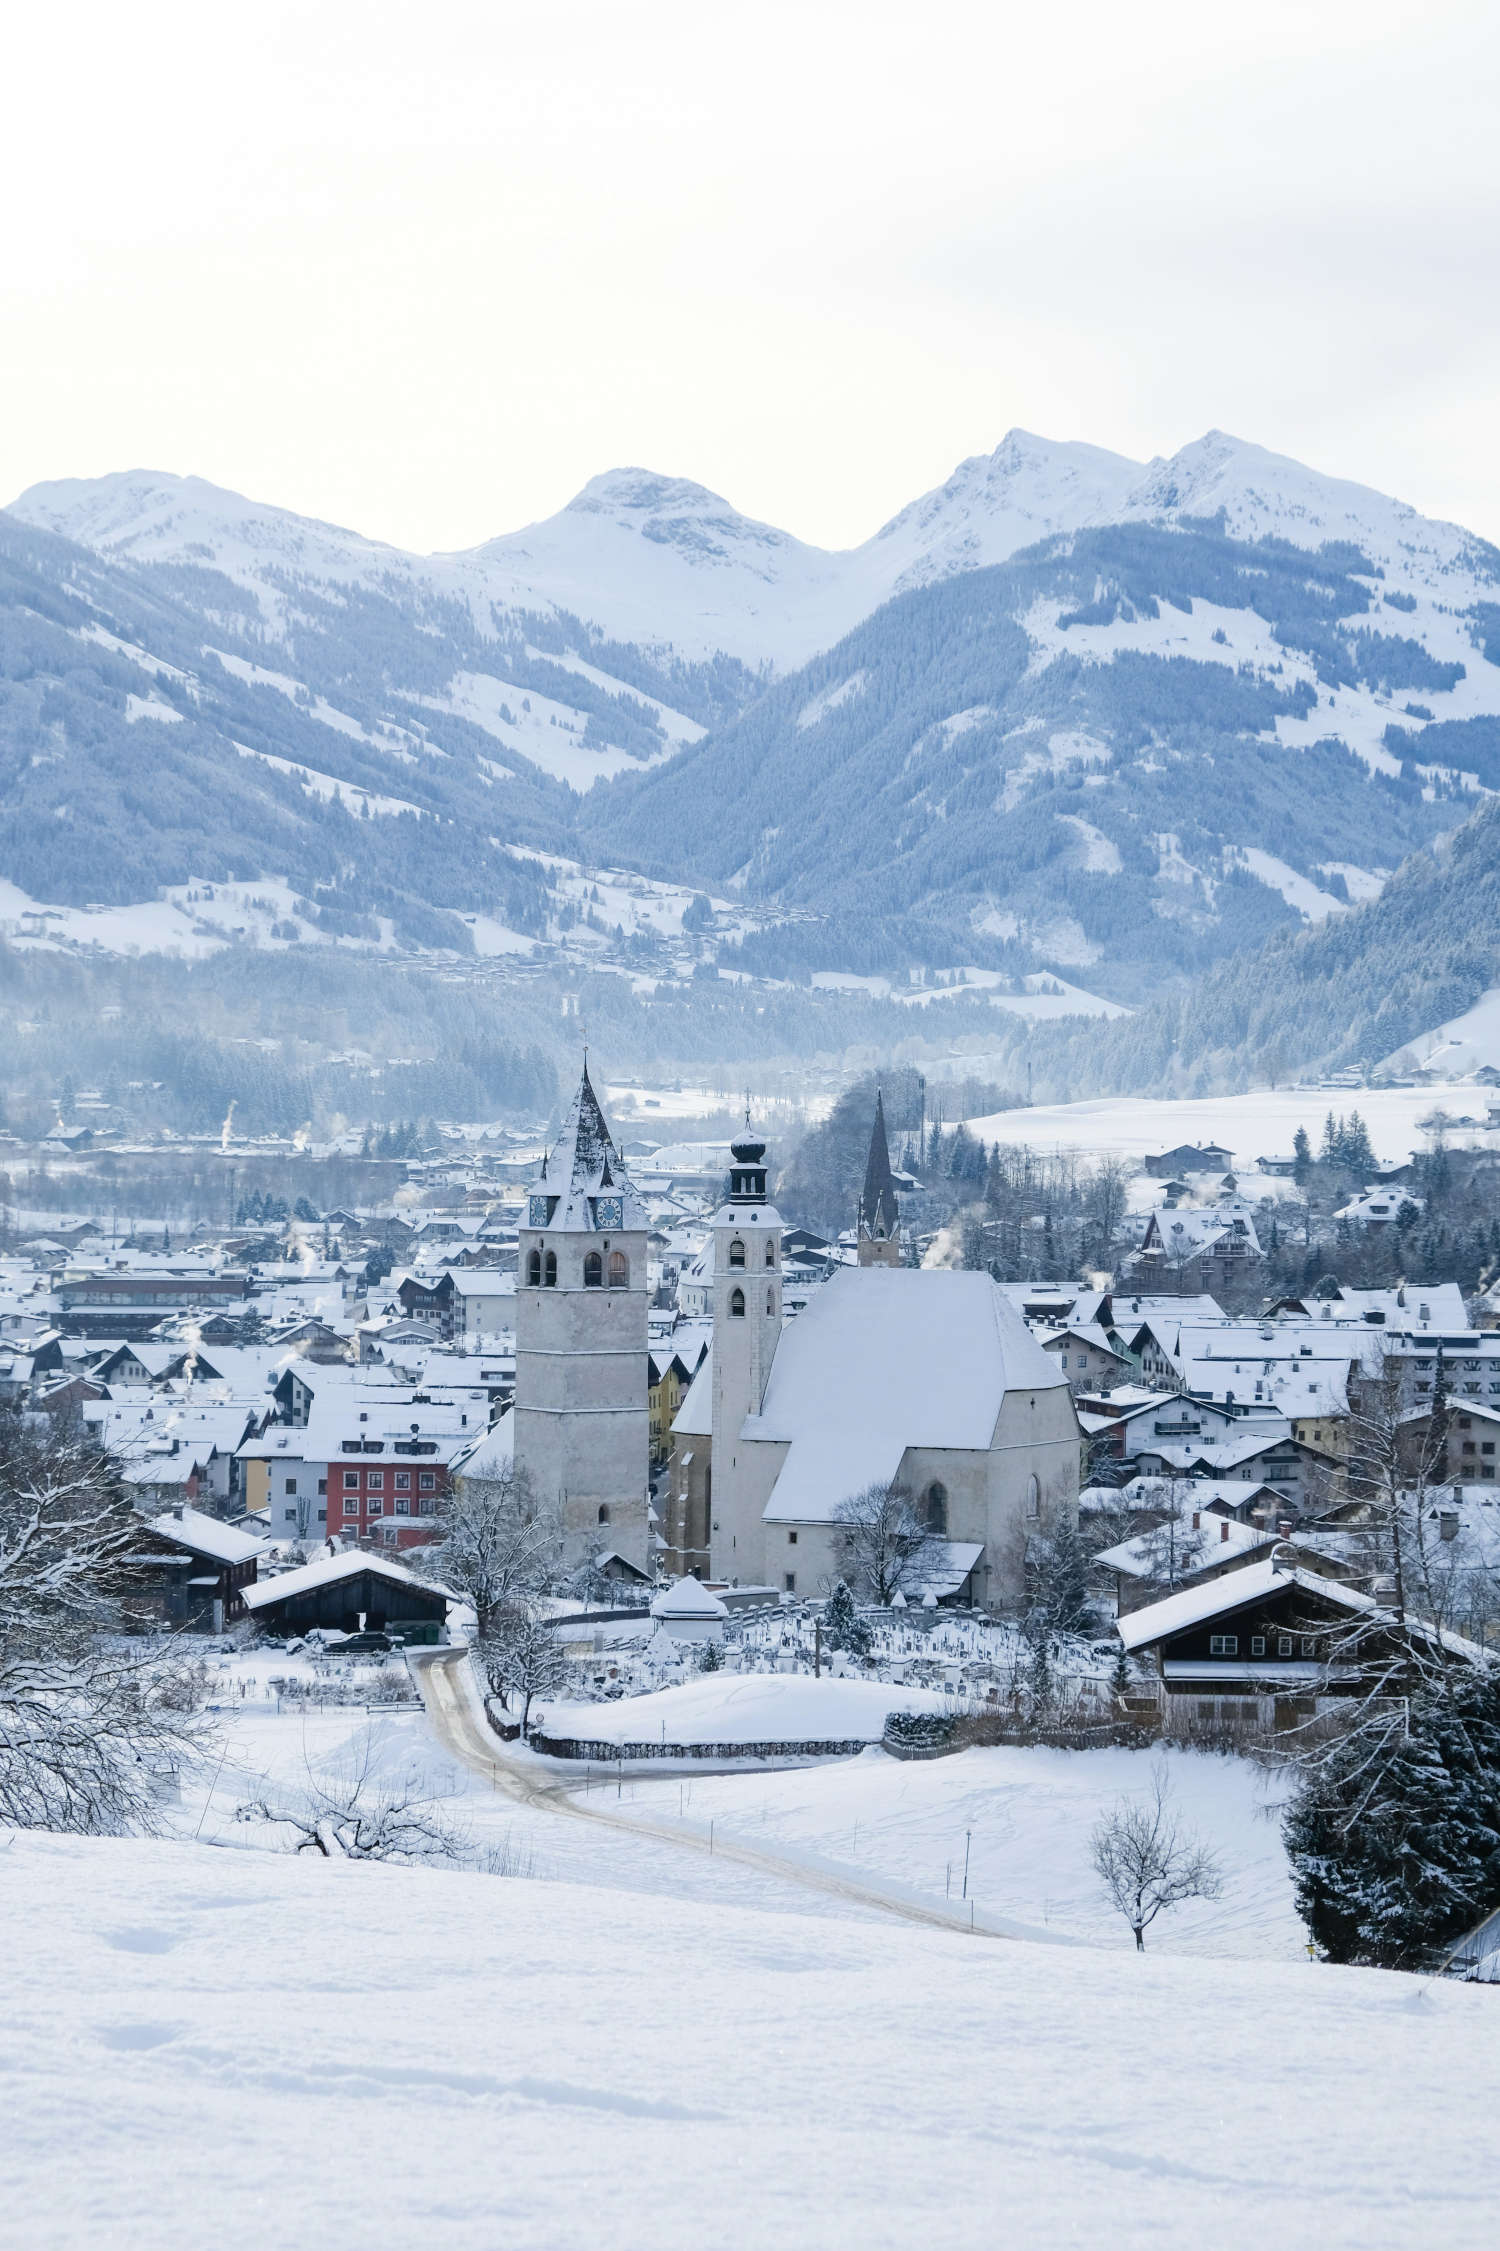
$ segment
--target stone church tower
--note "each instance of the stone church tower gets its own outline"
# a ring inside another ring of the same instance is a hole
[[[899,1212],[889,1154],[882,1095],[878,1092],[864,1185],[860,1200],[857,1229],[857,1260],[860,1267],[900,1267],[902,1260]]]
[[[531,1479],[538,1498],[558,1509],[570,1565],[610,1549],[649,1570],[649,1499],[647,1218],[640,1198],[624,1169],[585,1064],[581,1082],[560,1136],[530,1192],[519,1235],[516,1308],[515,1460]]]
[[[753,1520],[758,1532],[761,1496],[750,1500],[743,1488],[740,1434],[746,1418],[760,1413],[782,1329],[782,1222],[768,1198],[764,1143],[754,1135],[747,1122],[745,1133],[731,1146],[730,1195],[711,1220],[714,1257],[711,1422],[711,1518],[727,1529],[724,1537],[709,1540],[714,1570],[727,1577],[759,1576],[758,1539],[748,1556],[732,1545],[734,1533]]]

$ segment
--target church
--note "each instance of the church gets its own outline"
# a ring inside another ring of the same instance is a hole
[[[648,1374],[648,1222],[644,1205],[621,1160],[585,1063],[581,1080],[559,1137],[527,1197],[518,1242],[514,1454],[539,1499],[557,1512],[567,1561],[575,1565],[609,1549],[639,1569],[651,1571]]]
[[[901,1263],[900,1222],[881,1109],[878,1105],[857,1228],[858,1265],[833,1275],[794,1322],[782,1324],[782,1220],[768,1198],[764,1145],[748,1131],[731,1149],[730,1195],[713,1217],[712,1345],[675,1419],[667,1524],[669,1568],[722,1582],[767,1585],[792,1596],[820,1596],[838,1575],[836,1510],[872,1484],[900,1484],[952,1562],[952,1579],[980,1606],[999,1606],[1021,1593],[1027,1535],[1077,1510],[1081,1436],[1067,1382],[987,1273],[913,1269]]]

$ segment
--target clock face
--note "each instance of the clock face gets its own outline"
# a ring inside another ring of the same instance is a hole
[[[529,1225],[534,1228],[544,1228],[548,1225],[550,1198],[545,1195],[532,1195],[529,1200]]]
[[[623,1225],[623,1210],[622,1199],[618,1197],[600,1197],[595,1199],[595,1210],[596,1226],[601,1230],[620,1230]]]

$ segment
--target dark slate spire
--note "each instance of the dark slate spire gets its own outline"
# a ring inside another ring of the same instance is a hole
[[[889,1154],[882,1095],[877,1091],[877,1102],[859,1211],[859,1230],[877,1240],[893,1240],[899,1235],[899,1212]]]
[[[547,1224],[554,1229],[589,1231],[597,1227],[638,1228],[646,1224],[644,1209],[623,1163],[593,1085],[585,1057],[580,1083],[555,1146],[543,1163],[542,1177],[553,1191],[553,1213]],[[601,1194],[620,1199],[619,1210],[602,1220],[596,1203]]]

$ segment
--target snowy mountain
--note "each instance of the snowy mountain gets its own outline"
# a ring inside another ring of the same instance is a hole
[[[256,595],[271,635],[284,634],[299,585],[367,589],[404,603],[463,603],[480,634],[522,614],[585,623],[595,637],[700,664],[722,653],[750,667],[786,671],[831,645],[893,596],[1007,559],[1043,537],[1127,521],[1170,527],[1219,515],[1236,539],[1281,538],[1302,549],[1349,541],[1382,569],[1393,588],[1469,603],[1490,579],[1493,553],[1458,527],[1432,521],[1370,489],[1329,477],[1217,431],[1146,465],[1086,444],[1051,441],[1014,429],[991,454],[964,461],[945,484],[912,502],[858,548],[827,552],[746,516],[701,485],[631,467],[597,476],[555,516],[464,552],[423,557],[240,496],[199,479],[146,471],[36,485],[12,504],[11,513],[117,560],[212,569]]]
[[[1,521],[19,647],[49,619],[42,658],[0,678],[0,747],[11,819],[0,872],[30,903],[144,905],[199,879],[277,882],[415,943],[439,902],[494,933],[538,934],[548,915],[528,853],[638,870],[744,903],[747,972],[790,977],[971,992],[1057,976],[1129,1006],[1275,930],[1342,915],[1500,780],[1500,557],[1459,528],[1216,432],[1153,464],[1014,431],[853,550],[830,554],[747,517],[698,484],[626,468],[596,478],[553,518],[459,554],[420,557],[191,479],[146,472],[33,487]],[[390,893],[371,922],[334,829],[358,820]]]

